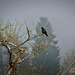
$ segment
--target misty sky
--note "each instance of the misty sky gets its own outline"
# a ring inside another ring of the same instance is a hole
[[[24,23],[24,17],[27,21],[27,23],[31,28],[32,24],[32,22],[33,20],[35,24],[36,23],[38,22],[40,17],[48,17],[48,18],[52,25],[54,30],[55,35],[57,35],[57,40],[59,41],[59,45],[61,49],[61,53],[62,52],[65,50],[71,48],[69,49],[75,48],[75,0],[0,0],[0,17],[5,17],[3,18],[8,19],[10,18],[14,23],[15,18],[21,22]]]

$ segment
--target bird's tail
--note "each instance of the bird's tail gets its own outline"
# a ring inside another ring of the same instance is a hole
[[[48,34],[45,35],[48,36]]]

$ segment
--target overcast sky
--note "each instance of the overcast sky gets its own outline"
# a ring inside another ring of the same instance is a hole
[[[29,25],[33,25],[31,24],[33,20],[35,24],[36,23],[38,22],[40,17],[48,17],[48,18],[52,25],[54,30],[55,35],[57,35],[57,40],[59,41],[59,45],[61,49],[61,53],[62,52],[65,50],[71,48],[69,49],[75,48],[75,0],[0,0],[0,17],[5,17],[3,18],[8,19],[10,18],[13,22],[15,18],[21,22],[24,23],[24,18],[26,18]]]

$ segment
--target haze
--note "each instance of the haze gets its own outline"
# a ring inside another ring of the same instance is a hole
[[[4,17],[5,19],[9,19],[9,17],[12,21],[13,23],[15,18],[21,22],[24,23],[24,17],[27,21],[27,23],[29,27],[32,27],[33,26],[32,21],[37,24],[37,21],[38,23],[40,17],[47,17],[48,19],[51,23],[53,27],[54,31],[54,34],[58,37],[56,38],[59,42],[59,46],[61,49],[61,54],[63,51],[64,53],[66,49],[71,49],[75,48],[75,0],[56,0],[58,1],[54,0],[0,0],[0,17]]]

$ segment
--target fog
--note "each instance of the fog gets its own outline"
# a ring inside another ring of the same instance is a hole
[[[33,22],[36,24],[37,24],[37,21],[38,23],[40,17],[47,17],[50,22],[51,23],[54,30],[54,34],[58,37],[55,38],[59,41],[59,44],[58,44],[61,49],[61,53],[64,53],[66,49],[71,49],[75,48],[75,32],[74,34],[75,30],[75,0],[56,0],[58,1],[54,0],[0,0],[0,17],[4,17],[7,21],[10,17],[10,19],[13,23],[15,19],[16,18],[19,22],[24,23],[24,17],[26,20],[27,24],[29,27],[29,28],[33,27],[32,21]]]

